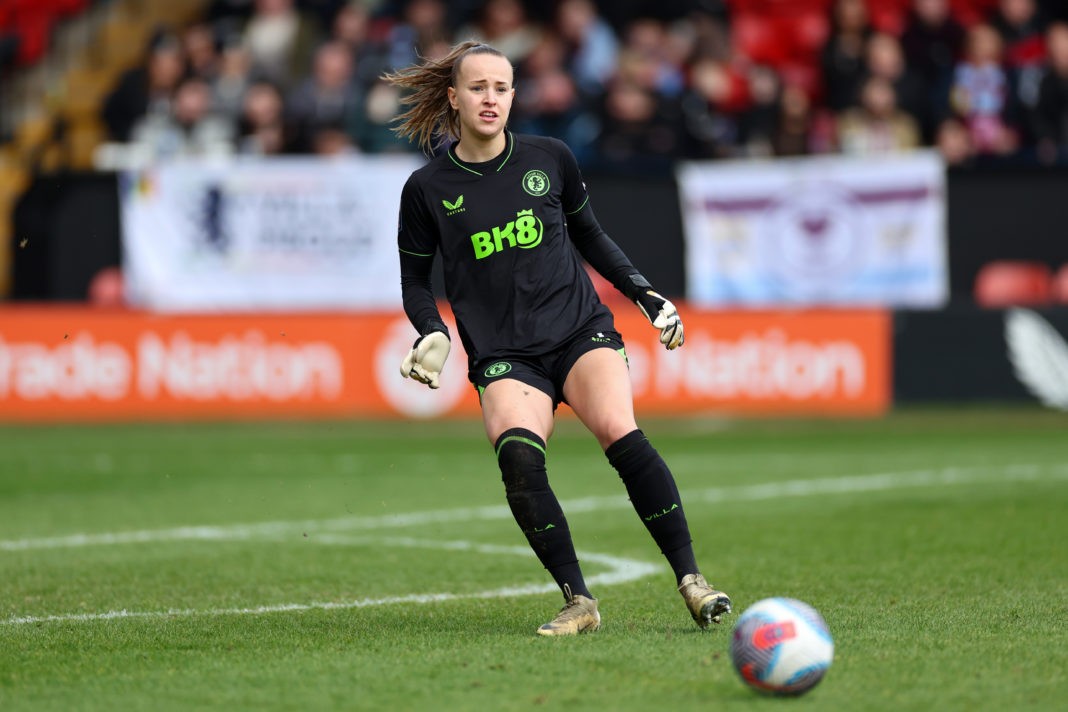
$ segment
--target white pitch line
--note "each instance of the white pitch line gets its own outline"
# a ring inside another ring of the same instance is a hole
[[[416,594],[341,602],[290,603],[252,607],[208,609],[170,609],[159,611],[130,611],[125,609],[98,613],[58,614],[35,616],[18,616],[0,620],[0,626],[71,622],[87,622],[123,619],[152,619],[225,616],[230,615],[258,615],[283,612],[301,612],[315,610],[345,610],[406,603],[422,604],[469,599],[492,599],[550,593],[559,590],[553,582],[504,587],[465,594],[447,593]],[[491,545],[465,541],[422,540],[404,537],[377,538],[373,537],[347,537],[343,535],[327,535],[320,539],[320,543],[347,545],[365,545],[380,543],[393,546],[470,551],[482,554],[499,554],[532,557],[533,553],[528,547]],[[587,584],[591,586],[615,585],[643,578],[664,570],[664,565],[584,551],[578,554],[583,561],[607,566],[609,570],[587,577]]]
[[[187,540],[225,540],[280,537],[297,532],[319,531],[313,542],[336,545],[367,545],[376,543],[397,546],[471,551],[484,554],[532,555],[526,547],[507,547],[463,541],[422,540],[405,537],[363,537],[333,533],[476,519],[502,519],[512,517],[507,506],[430,511],[396,515],[203,527],[192,527],[0,541],[0,550],[9,551]],[[711,503],[764,500],[773,498],[839,494],[997,482],[1068,480],[1068,465],[1021,464],[990,468],[951,468],[786,481],[734,487],[684,491],[683,500]],[[404,603],[425,603],[469,599],[485,599],[555,592],[555,584],[529,584],[467,594],[444,593],[424,594],[340,602],[312,602],[223,609],[171,609],[163,611],[111,611],[98,613],[19,616],[0,620],[0,626],[57,622],[100,621],[118,619],[267,614],[278,612],[349,609]],[[662,565],[582,551],[583,560],[604,565],[610,570],[588,578],[591,585],[612,585],[642,578],[661,570]],[[630,508],[630,503],[623,497],[595,497],[563,502],[563,508],[570,512],[586,512],[611,508]]]
[[[317,532],[375,530],[474,520],[506,520],[512,517],[509,507],[501,505],[450,509],[372,516],[357,516],[317,520],[299,520],[211,526],[189,526],[164,529],[101,533],[82,533],[53,537],[0,540],[0,551],[12,551],[190,540],[240,540]],[[1019,481],[1068,478],[1068,465],[1017,464],[995,467],[949,468],[808,479],[682,491],[683,502],[720,503],[734,501],[753,501],[776,498],[854,493],[906,488],[972,484],[988,481]],[[568,514],[611,509],[629,509],[632,505],[624,495],[567,500],[561,503]]]

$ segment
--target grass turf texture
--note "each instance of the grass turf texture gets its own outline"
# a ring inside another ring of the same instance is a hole
[[[735,600],[735,615],[707,633],[694,627],[660,558],[594,441],[571,420],[563,419],[549,445],[549,473],[581,550],[655,564],[656,572],[613,585],[597,585],[604,625],[598,633],[570,639],[539,639],[533,631],[560,607],[559,594],[493,595],[500,588],[548,582],[508,514],[492,453],[477,423],[327,423],[0,427],[0,710],[330,709],[756,709],[885,710],[1064,709],[1068,684],[1068,415],[1028,409],[910,410],[872,421],[650,421],[644,428],[677,474],[702,569]],[[793,702],[759,696],[740,684],[727,657],[732,622],[746,605],[773,594],[801,598],[822,611],[836,639],[836,660],[823,683]],[[445,592],[457,598],[430,602],[383,600]],[[587,576],[605,572],[606,564],[587,562]]]

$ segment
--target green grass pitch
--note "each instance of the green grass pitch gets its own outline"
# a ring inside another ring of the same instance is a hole
[[[566,511],[604,620],[600,632],[568,639],[541,639],[533,633],[562,603],[507,512],[497,467],[478,423],[310,423],[0,427],[0,710],[771,710],[1056,710],[1068,706],[1068,414],[1021,408],[904,410],[876,420],[654,420],[642,424],[677,476],[701,566],[710,580],[733,596],[736,613],[706,632],[693,626],[664,564],[594,440],[570,418],[562,418],[548,449],[550,477]],[[749,603],[776,594],[804,599],[824,614],[836,641],[836,661],[819,687],[796,701],[759,696],[738,681],[727,655],[732,623]]]

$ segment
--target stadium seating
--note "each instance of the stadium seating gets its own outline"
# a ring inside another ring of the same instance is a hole
[[[951,6],[955,17],[964,25],[969,26],[978,22],[989,16],[997,7],[999,0],[951,0]]]
[[[807,43],[811,38],[810,27],[804,26],[815,20],[829,27],[834,0],[728,0],[732,25],[741,20],[743,24],[740,37],[735,38],[743,54],[749,49],[755,50],[758,57],[776,56],[799,43]],[[898,34],[902,31],[914,0],[866,0],[873,26],[882,31]],[[996,9],[999,0],[951,0],[950,5],[954,17],[963,24],[970,25],[987,17]],[[778,48],[767,46],[776,36],[782,45]]]
[[[983,266],[977,274],[974,290],[974,297],[977,304],[986,308],[1000,308],[1012,306],[1039,306],[1051,304],[1052,299],[1053,285],[1052,270],[1046,263],[1026,260],[994,260]]]
[[[106,134],[99,118],[99,107],[121,72],[141,61],[152,28],[162,25],[180,27],[202,13],[209,0],[110,0],[101,3],[90,0],[0,0],[0,38],[15,38],[16,52],[6,72],[19,75],[20,91],[12,90],[0,98],[19,102],[10,135],[0,145],[0,298],[10,292],[10,271],[7,264],[11,250],[11,216],[16,199],[26,189],[34,173],[70,169],[91,170],[94,151]],[[71,34],[90,40],[72,48],[61,41],[60,23],[67,29],[80,22],[80,31]],[[15,77],[5,75],[4,80],[15,84]]]
[[[0,245],[5,249],[0,249],[0,295],[8,294],[11,287],[11,264],[13,249],[17,249],[18,245],[11,245],[14,238],[12,221],[7,218],[11,213],[17,199],[29,185],[29,175],[19,167],[13,149],[5,149],[0,155]]]
[[[15,155],[29,167],[48,170],[58,168],[91,169],[93,150],[104,138],[104,130],[99,119],[99,107],[122,72],[140,62],[153,29],[162,26],[181,27],[202,12],[207,0],[113,0],[102,7],[102,21],[87,23],[87,31],[91,28],[92,40],[65,62],[69,66],[54,79],[54,87],[47,90],[49,108],[41,107],[20,121],[14,132]],[[0,29],[14,29],[20,40],[19,65],[31,64],[49,51],[48,42],[57,23],[90,10],[91,0],[0,0]]]
[[[48,52],[53,28],[58,21],[82,12],[89,6],[89,0],[4,0],[0,5],[0,28],[11,32],[19,41],[18,54],[16,60],[18,66],[28,65],[39,60]]]
[[[1065,263],[1055,272],[1052,281],[1052,297],[1054,302],[1059,305],[1068,305],[1068,263]]]
[[[87,300],[90,305],[99,308],[120,308],[125,307],[123,277],[120,267],[105,267],[95,274],[89,284],[87,292]]]
[[[731,21],[731,37],[736,52],[749,61],[774,67],[786,83],[802,87],[811,96],[817,96],[822,88],[818,57],[831,29],[824,0],[758,0],[752,3],[734,3]]]
[[[768,65],[777,69],[786,82],[802,86],[812,96],[818,96],[821,88],[819,57],[831,31],[832,0],[727,0],[731,11],[731,37],[737,54],[753,62]],[[867,0],[872,25],[878,30],[898,35],[903,31],[913,0]],[[955,18],[969,26],[991,12],[998,0],[952,0],[951,5]]]

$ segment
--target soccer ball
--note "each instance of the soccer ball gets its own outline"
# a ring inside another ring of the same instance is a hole
[[[778,695],[801,695],[814,687],[820,682],[833,660],[834,643],[827,625],[818,612],[808,604],[791,598],[777,597],[761,600],[748,607],[737,620],[734,627],[730,653],[734,667],[744,682],[756,690]]]

